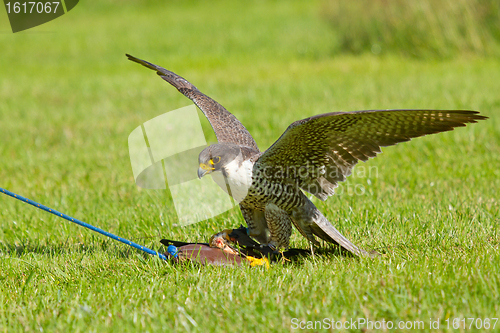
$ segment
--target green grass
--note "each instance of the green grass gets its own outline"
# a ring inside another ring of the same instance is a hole
[[[217,231],[243,223],[239,212],[233,211],[214,219],[182,228],[173,226],[175,213],[170,199],[135,187],[128,154],[127,137],[134,128],[157,115],[191,103],[152,72],[125,59],[126,52],[178,72],[232,111],[249,129],[262,149],[272,144],[291,122],[312,115],[333,111],[384,108],[476,109],[491,119],[455,131],[419,139],[386,149],[379,157],[356,167],[377,169],[370,177],[352,177],[344,186],[345,192],[317,206],[355,244],[384,253],[381,258],[360,260],[329,255],[263,268],[221,268],[167,264],[3,195],[0,199],[0,331],[6,332],[267,331],[290,331],[292,318],[307,320],[366,318],[371,320],[424,321],[452,318],[499,317],[499,278],[500,100],[498,92],[500,61],[494,58],[465,56],[445,61],[420,61],[390,56],[332,56],[332,30],[320,15],[321,3],[260,1],[245,4],[174,1],[168,4],[102,1],[98,3],[82,2],[68,14],[48,24],[17,34],[10,34],[5,13],[0,22],[0,180],[3,187],[136,242],[164,251],[158,239],[204,240]],[[347,188],[363,185],[365,195],[349,195]],[[294,232],[292,246],[305,248],[308,244]]]
[[[500,3],[495,0],[459,0],[455,1],[441,0],[423,0],[417,1],[395,0],[390,1],[382,0],[360,0],[356,1],[342,0],[331,0],[323,2],[323,15],[333,28],[336,36],[336,48],[338,52],[359,53],[365,52],[382,53],[393,53],[420,58],[435,57],[444,58],[466,53],[498,55],[500,38]]]

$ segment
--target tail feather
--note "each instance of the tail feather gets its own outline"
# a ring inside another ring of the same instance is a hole
[[[345,250],[350,252],[355,255],[360,256],[371,256],[369,253],[359,248],[342,235],[326,218],[317,208],[314,213],[313,222],[315,222],[311,225],[311,229],[315,235],[324,240],[329,242],[334,243],[340,246]]]

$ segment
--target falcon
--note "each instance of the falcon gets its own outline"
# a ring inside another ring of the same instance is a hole
[[[155,71],[162,78],[195,103],[208,119],[215,133],[218,143],[208,146],[199,155],[198,178],[210,174],[218,185],[238,202],[243,216],[248,226],[247,233],[264,245],[276,250],[288,249],[293,225],[312,245],[320,245],[316,237],[339,246],[355,255],[368,256],[367,252],[357,247],[342,235],[317,208],[304,192],[309,193],[324,201],[333,194],[336,187],[349,176],[358,161],[366,161],[381,152],[381,148],[430,134],[449,131],[486,118],[476,111],[460,110],[376,110],[345,112],[335,112],[317,115],[292,123],[278,139],[264,152],[260,151],[253,137],[238,119],[217,102],[201,92],[187,80],[172,72],[161,67],[127,54],[128,59]]]

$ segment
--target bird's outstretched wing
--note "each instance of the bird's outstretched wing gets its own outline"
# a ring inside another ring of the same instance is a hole
[[[333,194],[338,182],[343,181],[350,175],[352,169],[359,160],[365,161],[381,152],[380,147],[389,146],[421,136],[434,133],[442,132],[487,118],[474,111],[452,110],[372,110],[368,111],[338,112],[318,115],[292,123],[277,141],[261,155],[257,162],[261,164],[260,168],[266,170],[266,174],[284,178],[280,181],[298,183],[299,187],[323,200]]]
[[[129,60],[136,62],[150,69],[155,70],[160,77],[172,85],[180,92],[193,101],[205,115],[210,123],[215,133],[219,143],[231,143],[251,148],[258,150],[257,144],[246,128],[244,127],[238,119],[217,102],[199,91],[195,86],[180,76],[159,66],[155,65],[151,63],[126,54]]]

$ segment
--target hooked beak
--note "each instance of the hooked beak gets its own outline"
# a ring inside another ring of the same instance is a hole
[[[198,178],[200,179],[207,174],[212,172],[215,169],[202,163],[199,167],[198,170]]]

